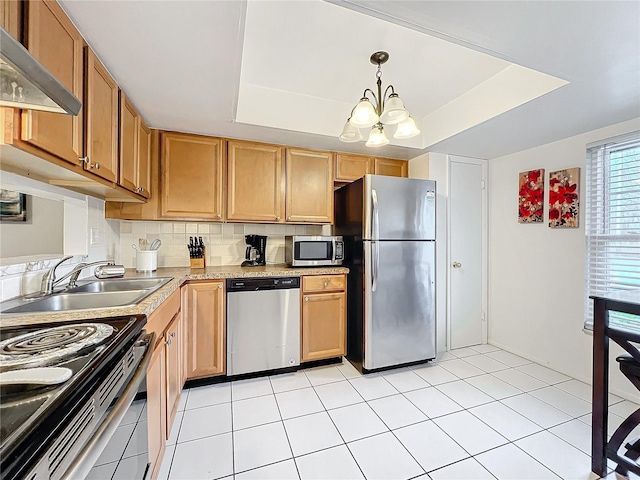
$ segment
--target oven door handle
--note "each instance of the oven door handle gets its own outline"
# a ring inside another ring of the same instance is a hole
[[[142,346],[146,344],[147,348],[130,381],[120,397],[111,410],[97,428],[91,438],[79,453],[62,477],[63,480],[69,480],[85,478],[96,462],[122,420],[133,401],[137,393],[139,386],[145,378],[154,349],[155,341],[155,333],[149,333],[141,336],[136,342],[135,346]]]

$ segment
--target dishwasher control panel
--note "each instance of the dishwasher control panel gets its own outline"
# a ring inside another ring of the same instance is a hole
[[[226,284],[227,291],[249,291],[268,290],[287,289],[300,288],[300,277],[268,277],[264,278],[257,278],[227,279]]]

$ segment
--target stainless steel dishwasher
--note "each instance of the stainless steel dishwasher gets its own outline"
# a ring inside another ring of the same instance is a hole
[[[276,278],[259,278],[228,279],[226,283],[227,295],[227,375],[234,375],[257,372],[300,365],[300,277],[288,277]]]

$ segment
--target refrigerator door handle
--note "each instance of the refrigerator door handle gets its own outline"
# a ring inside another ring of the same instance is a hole
[[[376,240],[371,242],[372,254],[372,292],[375,292],[377,289],[377,285],[379,266],[379,244]]]
[[[377,241],[379,238],[379,212],[377,195],[377,191],[374,189],[371,190],[372,204],[372,240]]]
[[[379,214],[377,194],[377,190],[373,189],[371,190],[372,206],[372,259],[372,291],[376,291],[379,266],[379,247],[378,243],[379,235]]]

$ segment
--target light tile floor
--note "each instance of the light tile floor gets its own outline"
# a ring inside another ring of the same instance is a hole
[[[485,345],[451,351],[429,364],[362,376],[345,360],[341,365],[313,368],[290,374],[184,389],[160,473],[160,480],[222,479],[227,480],[274,479],[434,479],[597,479],[590,471],[590,386],[493,346]],[[134,403],[88,479],[140,479],[146,464],[147,443],[145,436],[146,411],[143,401]],[[611,394],[610,433],[638,406]]]

